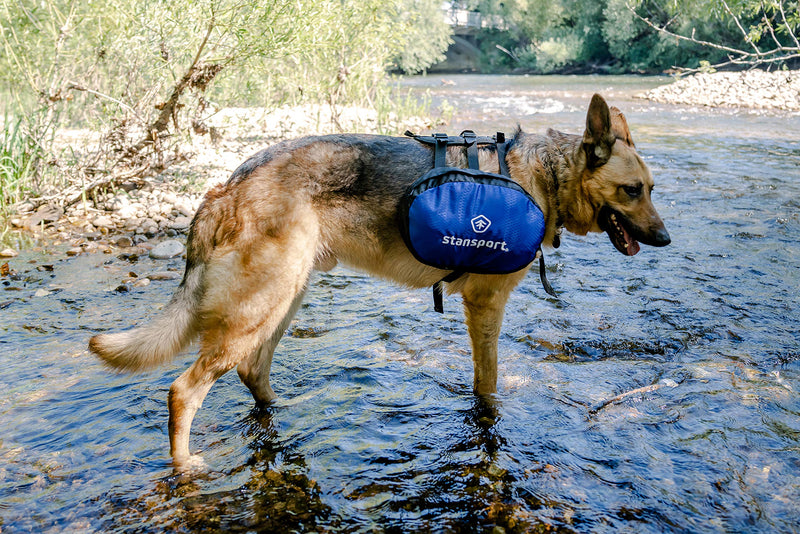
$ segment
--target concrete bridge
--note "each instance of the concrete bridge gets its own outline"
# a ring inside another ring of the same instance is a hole
[[[453,8],[451,4],[445,3],[442,8],[445,20],[453,29],[453,42],[447,52],[445,61],[431,67],[428,72],[461,71],[471,71],[477,68],[480,51],[477,45],[476,36],[480,30],[488,28],[503,29],[508,28],[500,16],[492,15],[484,15],[479,12]]]
[[[460,9],[456,9],[444,3],[443,8],[445,21],[454,28],[454,35],[473,35],[483,28],[489,28],[504,29],[507,27],[501,17],[496,15],[484,15],[479,12]]]

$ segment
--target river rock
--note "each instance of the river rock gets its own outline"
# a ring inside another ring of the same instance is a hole
[[[169,259],[183,254],[185,248],[183,244],[176,240],[165,240],[156,245],[153,249],[150,250],[149,256],[154,259]]]
[[[183,216],[190,217],[194,214],[195,210],[189,201],[181,199],[174,204],[174,209],[183,215]]]
[[[174,280],[179,278],[182,276],[181,273],[174,271],[157,271],[147,275],[147,278],[153,281]]]
[[[177,230],[185,230],[189,228],[191,221],[190,217],[182,216],[178,216],[169,224],[170,228]]]
[[[98,228],[111,228],[115,226],[113,222],[109,217],[104,215],[100,215],[92,220],[92,225]]]
[[[47,225],[57,221],[64,215],[64,211],[59,206],[51,205],[43,205],[27,220],[25,226],[30,230],[35,230],[42,224]]]
[[[156,234],[158,231],[158,224],[154,219],[148,218],[143,221],[141,225],[141,233],[148,234]]]
[[[137,217],[138,212],[141,208],[136,205],[130,205],[130,204],[120,208],[120,209],[116,211],[117,215],[122,219],[132,219]]]
[[[681,78],[668,85],[658,87],[640,96],[654,101],[673,104],[683,104],[716,107],[745,107],[763,109],[776,109],[790,111],[800,111],[800,71],[779,71],[769,72],[757,70],[739,72],[723,72],[701,73]]]
[[[133,246],[133,242],[131,238],[127,236],[120,236],[115,240],[115,244],[120,247],[125,248]]]
[[[7,258],[12,258],[17,256],[18,252],[13,249],[9,248],[7,248],[0,251],[0,257]]]

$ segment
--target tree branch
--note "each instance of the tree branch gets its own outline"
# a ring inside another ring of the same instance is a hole
[[[785,12],[783,6],[782,2],[778,3],[780,9],[782,20],[787,32],[793,40],[797,48],[800,49],[800,40],[799,42],[796,34],[795,34],[787,20]],[[798,6],[799,11],[800,10],[800,6]]]
[[[725,0],[721,0],[724,7],[726,11],[733,19],[735,23],[741,32],[746,42],[747,42],[754,48],[756,56],[761,56],[762,54],[757,45],[753,42],[748,33],[743,27],[739,19],[732,11]]]
[[[134,109],[130,106],[121,101],[110,96],[91,89],[85,87],[78,84],[74,82],[67,82],[66,90],[74,90],[84,92],[86,92],[105,99],[117,104],[122,108],[131,113],[138,118],[138,115]]]
[[[673,32],[652,22],[650,19],[643,16],[636,12],[635,8],[629,4],[626,4],[627,7],[635,17],[657,31],[666,35],[685,41],[721,50],[743,56],[755,55],[754,54],[741,50],[710,42],[697,39],[693,37],[687,37]]]
[[[626,3],[627,9],[638,19],[658,32],[680,40],[723,51],[738,57],[729,57],[729,61],[713,65],[719,67],[730,65],[747,65],[752,67],[763,64],[782,62],[800,57],[800,43],[786,20],[782,4],[779,3],[782,14],[782,19],[787,31],[798,46],[795,48],[784,46],[778,41],[774,33],[774,26],[767,16],[762,4],[762,10],[764,14],[764,22],[775,40],[777,47],[767,51],[761,51],[751,39],[738,19],[733,13],[726,1],[722,0],[727,13],[732,17],[742,33],[746,42],[753,46],[754,52],[747,51],[695,38],[694,28],[690,37],[676,33],[666,28],[675,18],[671,19],[668,23],[663,26],[658,25],[647,17],[640,15],[630,3]]]
[[[176,83],[170,96],[166,102],[161,106],[159,115],[146,129],[145,135],[138,143],[127,150],[123,158],[132,156],[140,152],[145,146],[156,143],[160,133],[167,129],[170,119],[174,117],[180,98],[185,90],[191,83],[198,70],[202,64],[200,59],[212,32],[216,26],[215,18],[212,17],[203,40],[200,44],[196,54],[191,64],[182,78]]]

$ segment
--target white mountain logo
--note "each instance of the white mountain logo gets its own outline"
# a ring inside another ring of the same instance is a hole
[[[491,225],[491,221],[483,215],[479,215],[470,220],[471,225],[474,232],[479,234],[486,232]]]

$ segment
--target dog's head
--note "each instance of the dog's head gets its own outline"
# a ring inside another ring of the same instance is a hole
[[[582,177],[582,190],[591,209],[590,231],[606,232],[616,249],[621,253],[632,256],[639,251],[639,242],[656,247],[666,246],[672,241],[651,200],[654,183],[650,171],[636,151],[625,117],[618,109],[609,107],[600,95],[594,94],[587,115],[586,129],[583,138],[582,147],[586,157],[586,168]]]

